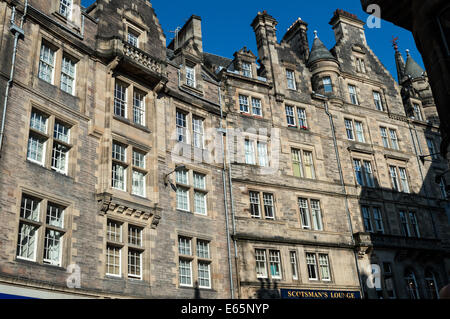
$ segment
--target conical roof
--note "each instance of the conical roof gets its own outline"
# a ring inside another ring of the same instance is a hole
[[[404,72],[406,76],[411,76],[412,79],[417,78],[423,76],[424,71],[425,72],[419,65],[411,56],[409,53],[409,50],[407,50],[407,54],[408,58],[407,59],[405,68]]]
[[[310,64],[322,59],[329,59],[336,60],[334,56],[331,53],[325,46],[322,41],[321,41],[317,35],[317,31],[315,31],[315,37],[311,51],[308,62]]]

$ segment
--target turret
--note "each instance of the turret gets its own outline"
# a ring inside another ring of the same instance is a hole
[[[312,85],[314,92],[329,96],[337,96],[338,91],[337,88],[338,79],[340,74],[338,61],[325,46],[318,36],[317,31],[314,31],[315,37],[307,64],[312,74]]]

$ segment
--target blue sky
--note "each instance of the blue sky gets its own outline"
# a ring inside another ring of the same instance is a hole
[[[365,21],[369,15],[363,11],[359,0],[322,0],[318,1],[266,0],[234,0],[220,1],[194,0],[190,1],[172,0],[152,0],[151,2],[164,31],[169,43],[173,37],[172,31],[178,26],[182,26],[192,14],[199,15],[202,19],[203,45],[204,51],[233,59],[233,53],[246,46],[257,55],[256,42],[253,31],[250,25],[258,11],[266,10],[278,21],[277,36],[280,42],[288,27],[299,17],[308,23],[310,46],[314,37],[313,31],[317,30],[320,38],[329,49],[335,45],[334,33],[329,23],[335,9],[341,9],[357,15],[361,20]],[[397,78],[394,54],[391,41],[393,36],[399,37],[399,47],[405,58],[405,50],[410,49],[412,57],[423,67],[423,61],[417,49],[411,33],[388,22],[382,20],[380,29],[370,29],[366,27],[366,33],[368,44],[395,78]],[[94,2],[93,0],[82,0],[82,5],[87,6]]]

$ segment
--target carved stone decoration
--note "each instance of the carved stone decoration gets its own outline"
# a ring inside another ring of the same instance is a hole
[[[100,215],[117,214],[123,215],[129,218],[134,218],[146,222],[152,229],[156,229],[161,219],[161,209],[155,205],[149,206],[144,206],[116,198],[112,194],[106,193],[97,194],[98,207]]]

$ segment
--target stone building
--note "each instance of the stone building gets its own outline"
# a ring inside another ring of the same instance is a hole
[[[423,161],[421,156],[433,153],[440,142],[439,123],[426,78],[410,56],[405,63],[400,52],[395,52],[399,73],[398,84],[367,45],[363,22],[353,15],[337,9],[330,22],[337,38],[335,48],[326,48],[316,32],[311,49],[307,34],[308,24],[298,18],[279,42],[277,38],[277,21],[265,11],[258,13],[251,25],[255,33],[258,53],[243,47],[231,59],[203,51],[201,17],[191,16],[168,45],[150,1],[99,0],[87,8],[80,7],[80,0],[2,0],[0,24],[0,84],[2,103],[0,178],[0,294],[52,298],[275,298],[312,292],[324,297],[332,292],[370,298],[430,298],[449,281],[449,220],[445,188],[434,180],[449,164],[437,155]]]

